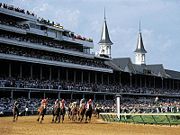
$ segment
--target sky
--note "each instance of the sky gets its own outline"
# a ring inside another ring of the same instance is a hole
[[[47,19],[54,21],[61,24],[64,28],[72,31],[83,36],[93,38],[94,43],[94,47],[93,52],[98,52],[99,48],[98,42],[99,42],[101,34],[104,16],[104,7],[106,10],[106,18],[110,36],[111,39],[114,44],[112,46],[112,58],[130,57],[133,63],[134,62],[135,56],[134,51],[136,47],[139,29],[139,21],[141,21],[141,29],[144,45],[147,51],[146,58],[146,64],[163,64],[164,68],[173,70],[180,71],[180,5],[180,0],[0,0],[0,2],[9,4],[32,11],[38,16]]]

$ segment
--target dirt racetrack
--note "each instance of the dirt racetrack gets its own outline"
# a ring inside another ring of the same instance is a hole
[[[70,121],[66,118],[64,123],[56,124],[52,124],[51,121],[51,116],[45,116],[45,119],[42,124],[41,124],[36,121],[37,117],[38,116],[29,116],[25,117],[19,117],[19,120],[16,122],[12,122],[12,117],[0,117],[0,135],[180,135],[180,126],[175,126],[171,127],[167,126],[145,125],[128,124],[120,123],[106,123],[94,117],[93,118],[91,123],[86,123],[72,122]]]

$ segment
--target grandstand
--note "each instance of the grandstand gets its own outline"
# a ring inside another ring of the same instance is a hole
[[[72,31],[66,29],[62,26],[52,21],[37,17],[34,13],[23,9],[2,3],[0,3],[0,63],[1,67],[0,74],[0,112],[6,112],[11,110],[13,99],[18,99],[28,104],[30,110],[36,109],[39,104],[39,99],[47,97],[53,100],[57,98],[63,98],[67,101],[75,100],[79,100],[82,98],[90,98],[101,105],[102,111],[115,112],[114,98],[117,93],[122,95],[122,110],[127,111],[145,111],[156,111],[167,112],[175,111],[172,109],[175,105],[177,113],[180,111],[180,103],[179,99],[180,95],[180,72],[174,71],[164,68],[162,64],[152,65],[146,64],[145,57],[146,52],[143,42],[141,31],[139,33],[137,47],[135,51],[136,57],[135,55],[136,62],[133,64],[130,58],[111,58],[111,50],[112,42],[109,35],[106,19],[104,21],[101,37],[99,44],[100,48],[98,55],[92,54],[91,51],[94,46],[93,39],[84,37]],[[159,96],[159,100],[158,104],[163,106],[165,109],[157,109],[157,106],[154,106],[154,99]],[[22,104],[21,109],[25,108],[27,104]]]

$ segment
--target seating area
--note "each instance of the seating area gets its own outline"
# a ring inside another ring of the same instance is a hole
[[[15,21],[9,20],[5,20],[4,18],[2,19],[1,17],[0,22],[0,24],[8,26],[11,26],[22,29],[29,29],[29,28],[28,24],[19,24]]]
[[[74,57],[74,56],[60,54],[47,52],[38,50],[22,48],[18,47],[8,46],[0,45],[1,48],[0,53],[7,54],[15,55],[19,56],[35,58],[40,59],[46,60],[50,60],[60,62],[76,64],[87,66],[89,66],[101,68],[106,68],[110,69],[110,67],[104,64],[105,63],[101,60],[90,59]]]

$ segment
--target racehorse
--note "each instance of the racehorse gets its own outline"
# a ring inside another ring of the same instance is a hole
[[[96,115],[99,120],[99,115],[101,111],[101,108],[98,106],[96,106],[94,112],[95,110],[95,117]]]
[[[91,119],[93,110],[92,105],[89,105],[89,109],[86,109],[85,115],[86,117],[85,122],[87,122],[87,118],[90,123],[91,121]]]
[[[59,120],[61,121],[61,116],[62,118],[62,124],[64,122],[65,112],[66,114],[65,108],[60,108]]]
[[[16,104],[13,106],[12,113],[13,111],[13,122],[17,121],[18,119],[19,114],[19,110]]]
[[[46,105],[45,104],[40,106],[40,107],[38,108],[38,119],[37,120],[38,122],[42,123],[43,120],[44,120],[44,116],[46,112]],[[40,119],[40,117],[42,118]],[[41,117],[42,116],[42,117]]]
[[[86,104],[82,105],[83,106],[79,108],[78,113],[79,119],[78,119],[81,123],[83,119],[86,111],[85,105]]]
[[[75,102],[72,104],[72,105],[70,113],[71,117],[70,120],[74,121],[77,120],[78,110],[78,108]]]
[[[60,114],[61,108],[60,107],[60,103],[57,103],[57,104],[53,106],[53,111],[52,112],[53,116],[52,123],[55,122],[55,124],[57,120],[59,124],[60,122]],[[54,119],[55,117],[55,121]]]

